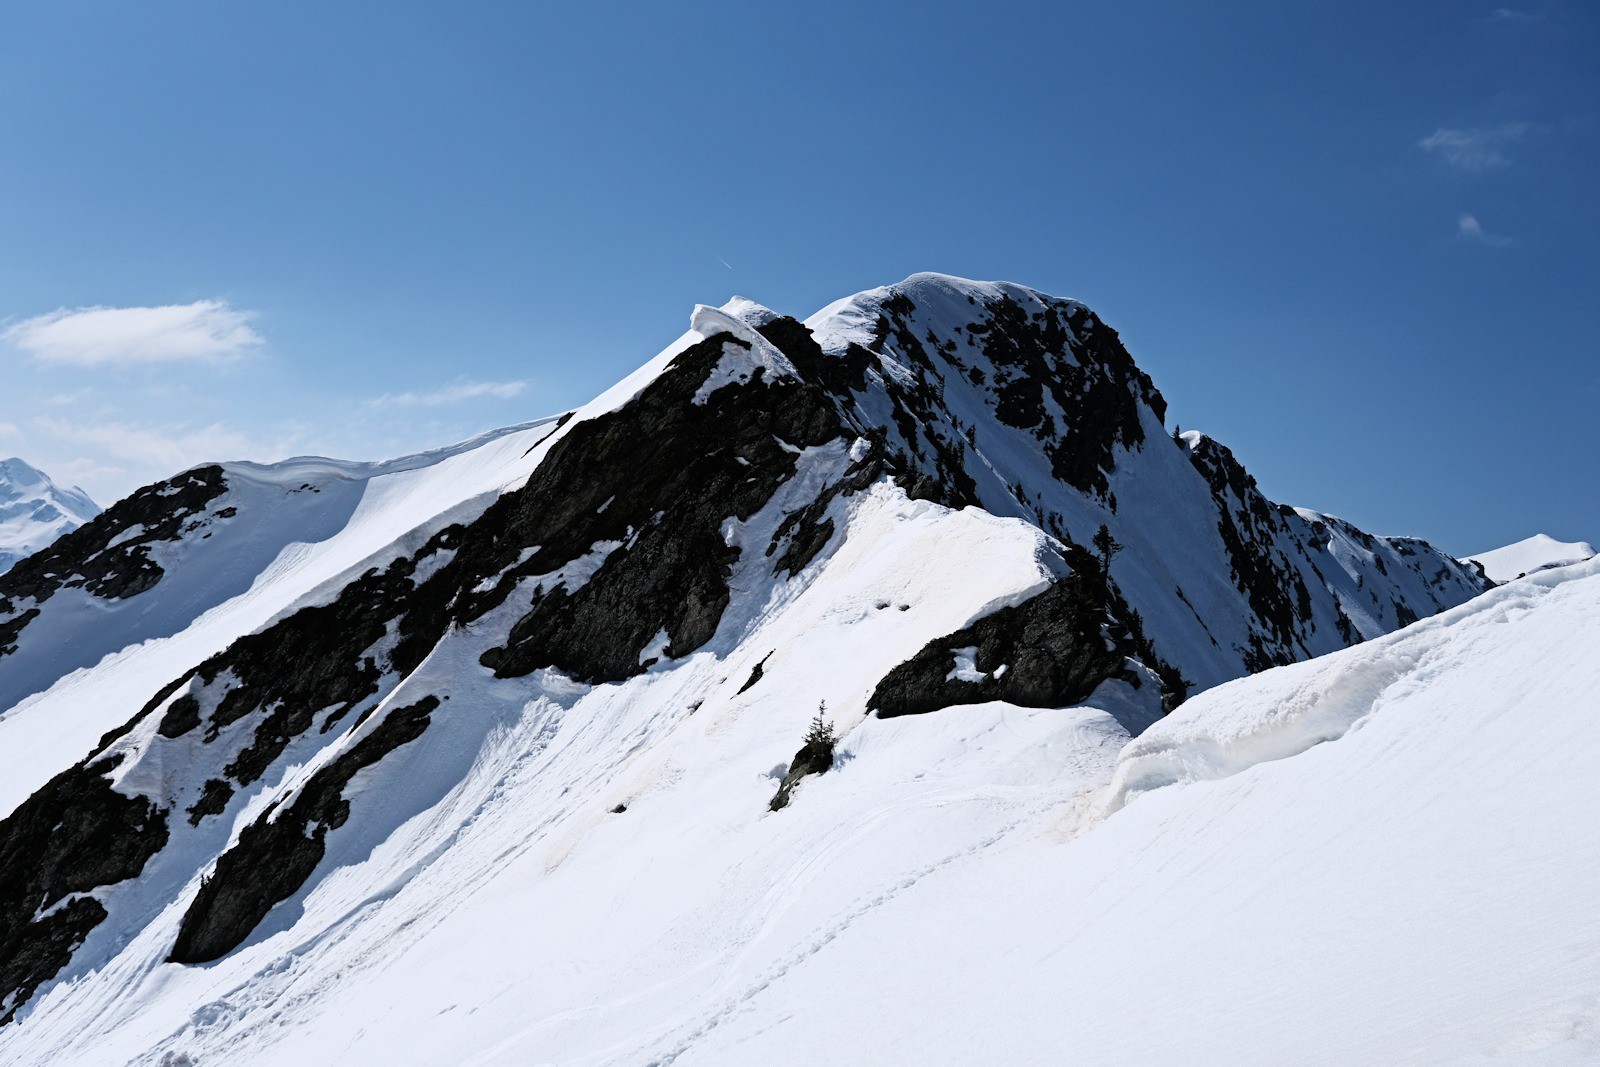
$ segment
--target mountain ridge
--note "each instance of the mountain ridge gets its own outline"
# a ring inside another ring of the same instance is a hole
[[[415,858],[384,875],[403,887],[436,869],[490,878],[454,845],[473,825],[500,826],[524,803],[535,828],[518,851],[589,825],[578,795],[633,810],[684,779],[661,768],[687,760],[728,821],[765,809],[770,777],[715,768],[788,755],[783,738],[825,701],[845,736],[903,714],[937,737],[968,709],[1082,706],[1094,746],[1137,733],[1196,689],[1374,637],[1487,589],[1481,573],[1416,540],[1376,538],[1342,522],[1272,505],[1226,448],[1198,434],[1175,440],[1162,423],[1166,403],[1108,327],[1083,306],[1018,287],[924,275],[839,302],[803,323],[742,299],[693,312],[690,331],[593,403],[410,468],[329,469],[296,485],[299,468],[201,468],[144,490],[53,548],[49,561],[0,577],[0,666],[31,681],[0,719],[0,759],[38,750],[41,724],[92,749],[72,766],[10,767],[15,809],[0,824],[0,855],[26,873],[0,899],[1,1022],[55,1010],[65,988],[101,973],[172,974],[173,961],[257,967],[298,924],[338,931],[356,871],[399,850]],[[104,621],[107,611],[127,613],[129,641],[97,663],[61,659],[64,638]],[[254,525],[256,547],[221,586],[209,580]],[[1087,546],[1103,526],[1125,547],[1099,561]],[[49,827],[77,819],[74,840],[52,840]],[[86,845],[107,863],[70,863]]]

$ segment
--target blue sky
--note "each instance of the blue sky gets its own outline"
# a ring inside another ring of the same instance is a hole
[[[1416,534],[1463,553],[1544,531],[1563,538],[1600,539],[1593,422],[1600,405],[1600,9],[1578,2],[873,4],[95,3],[66,1],[0,10],[0,445],[105,501],[200,460],[322,453],[370,459],[429,447],[582,403],[681,333],[692,305],[740,293],[801,318],[836,297],[926,270],[1019,282],[1087,302],[1109,320],[1168,397],[1172,420],[1230,443],[1273,498],[1336,513],[1378,532]]]

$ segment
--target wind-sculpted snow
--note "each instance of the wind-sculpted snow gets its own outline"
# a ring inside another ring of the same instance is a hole
[[[1199,775],[1218,757],[1239,774],[1146,792],[1102,822],[1038,819],[997,847],[923,877],[838,930],[827,946],[779,974],[753,973],[701,1007],[672,1038],[617,1045],[610,1060],[704,1065],[782,1062],[800,1048],[809,1062],[1217,1064],[1580,1064],[1600,1057],[1600,922],[1591,888],[1600,880],[1600,851],[1590,846],[1600,807],[1591,769],[1600,734],[1593,698],[1600,689],[1600,564],[1587,563],[1535,576],[1368,645],[1223,685],[1197,697],[1127,748],[1120,767],[1130,773],[1161,745],[1190,752]],[[1288,713],[1278,703],[1298,692],[1302,701]]]
[[[1600,565],[1590,564],[1563,575],[1539,575],[1489,592],[1468,603],[1361,646],[1222,686],[1201,695],[1139,736],[1123,750],[1104,807],[1113,813],[1141,794],[1168,786],[1225,778],[1265,762],[1288,758],[1325,742],[1334,741],[1392,706],[1404,706],[1440,672],[1459,665],[1463,652],[1495,637],[1498,629],[1535,607],[1555,590],[1571,595],[1564,582],[1584,578],[1600,585]]]

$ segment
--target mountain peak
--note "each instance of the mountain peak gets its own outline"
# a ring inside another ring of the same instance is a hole
[[[65,489],[59,488],[47,474],[18,457],[0,459],[0,572],[7,570],[13,563],[49,544],[58,537],[92,520],[101,510],[85,492],[75,486]]]
[[[0,850],[18,876],[0,880],[0,945],[26,946],[0,962],[0,1049],[79,1039],[67,1002],[100,1004],[114,975],[156,976],[114,1000],[141,1015],[96,1024],[138,1043],[150,1005],[201,1059],[242,1040],[206,989],[286,1004],[277,975],[343,976],[437,918],[491,916],[498,945],[508,928],[480,887],[524,853],[521,887],[584,942],[593,920],[666,898],[615,872],[664,871],[672,884],[736,885],[726,915],[759,915],[795,858],[792,834],[912,803],[942,827],[907,839],[971,851],[990,831],[957,842],[929,787],[949,789],[937,750],[985,795],[1016,765],[1083,766],[1104,783],[1113,749],[1199,690],[1374,638],[1465,601],[1489,584],[1478,570],[1431,549],[1274,505],[1222,444],[1181,447],[1163,424],[1164,401],[1112,330],[1082,305],[1014,285],[922,275],[841,301],[803,323],[744,298],[694,309],[688,331],[599,398],[554,420],[392,464],[209,465],[139,491],[0,577],[0,711]],[[815,714],[850,772],[797,785],[814,756],[780,764]],[[919,842],[870,877],[939,867]],[[844,878],[841,905],[877,891]],[[653,973],[682,973],[680,959],[650,958]],[[629,976],[605,971],[606,984],[632,998]],[[655,914],[636,913],[637,930],[667,929]],[[1050,770],[1052,805],[1071,794]],[[223,1020],[193,1036],[185,1018]],[[775,788],[795,803],[774,814]]]

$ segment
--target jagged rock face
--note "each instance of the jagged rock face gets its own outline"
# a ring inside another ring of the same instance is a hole
[[[836,361],[832,380],[853,420],[882,436],[908,491],[954,506],[973,504],[1030,521],[1070,546],[1086,546],[1102,524],[1128,548],[1112,564],[1112,591],[1129,609],[1119,622],[1144,636],[1148,666],[1204,688],[1248,672],[1332,651],[1451,606],[1488,588],[1481,575],[1421,541],[1340,534],[1330,541],[1316,532],[1317,523],[1343,530],[1347,524],[1272,504],[1226,449],[1200,434],[1178,443],[1162,425],[1167,403],[1110,330],[1084,306],[1017,287],[920,276],[839,302],[807,320],[818,348]]]
[[[204,882],[185,916],[169,959],[176,963],[210,962],[238,946],[274,905],[296,891],[323,858],[325,834],[345,824],[351,807],[342,792],[357,772],[421,736],[440,700],[431,696],[413,705],[394,709],[385,716],[382,725],[312,777],[287,808],[269,820],[259,820],[242,831],[238,843],[222,855],[211,877]]]
[[[60,970],[91,930],[107,917],[106,908],[90,894],[94,889],[136,876],[168,840],[165,814],[148,799],[127,797],[112,788],[104,775],[121,761],[113,758],[88,761],[61,773],[5,820],[0,838],[0,912],[0,1023],[8,1022],[38,986]]]
[[[1191,461],[1206,481],[1219,505],[1218,532],[1226,549],[1231,579],[1246,598],[1261,628],[1251,634],[1250,647],[1245,651],[1244,665],[1251,673],[1309,656],[1301,633],[1312,614],[1311,596],[1303,575],[1290,562],[1278,542],[1289,534],[1284,515],[1258,491],[1256,483],[1227,448],[1208,438],[1199,438],[1190,452]],[[1339,630],[1343,640],[1354,641],[1354,632],[1341,612]]]
[[[1106,500],[1118,450],[1137,449],[1146,438],[1139,407],[1152,409],[1159,423],[1166,403],[1124,348],[1117,334],[1083,305],[1012,286],[954,286],[948,279],[920,276],[906,283],[839,303],[808,320],[828,354],[842,367],[829,384],[848,400],[852,414],[864,425],[881,428],[904,467],[922,474],[926,493],[951,506],[974,504],[1044,520],[1034,512],[1035,477],[1024,484],[1021,471],[995,470],[986,452],[1021,451],[1039,457],[1052,479],[1080,493]]]
[[[573,591],[553,582],[512,627],[505,645],[485,655],[484,662],[503,678],[553,666],[584,682],[619,681],[646,669],[646,650],[659,634],[666,640],[654,657],[680,658],[703,645],[715,631],[730,597],[727,580],[739,552],[724,539],[723,522],[748,520],[795,471],[795,452],[842,436],[838,412],[823,391],[788,377],[717,390],[699,404],[695,394],[732,347],[749,350],[749,343],[720,334],[685,352],[652,388],[622,412],[581,424],[559,443],[505,525],[538,550],[498,578],[494,588],[481,596],[465,591],[469,619],[499,604],[517,584],[535,575],[554,574],[604,545],[605,558],[596,576]]]
[[[1251,673],[1329,651],[1317,628],[1319,600],[1330,602],[1334,633],[1343,646],[1396,629],[1459,603],[1489,587],[1481,573],[1416,538],[1377,538],[1340,519],[1270,503],[1228,448],[1202,435],[1190,434],[1185,447],[1219,503],[1218,530],[1227,549],[1231,575],[1263,626],[1253,636],[1243,664]]]
[[[1107,679],[1160,679],[1158,713],[1190,688],[1340,647],[1463,599],[1485,583],[1421,542],[1372,538],[1339,521],[1270,504],[1228,451],[1198,436],[1176,443],[1161,425],[1166,404],[1111,331],[1083,306],[1013,287],[922,277],[837,304],[803,324],[747,304],[696,315],[695,333],[627,399],[560,424],[537,444],[543,457],[470,516],[432,527],[308,592],[270,622],[139,692],[140,709],[0,826],[0,860],[39,873],[0,894],[0,998],[14,1012],[114,913],[113,929],[140,930],[171,902],[119,891],[157,856],[167,885],[197,885],[168,954],[174,962],[212,961],[247,943],[273,908],[309,890],[348,823],[384,803],[356,786],[470,714],[448,688],[632,692],[695,655],[728,656],[755,613],[798,597],[875,493],[955,522],[948,509],[981,508],[1037,549],[1026,598],[927,633],[878,666],[876,689],[847,713],[892,717],[987,701],[1056,708],[1083,700]],[[142,491],[0,581],[0,652],[61,588],[107,597],[156,596],[163,573],[151,547],[164,538],[206,536],[205,524],[228,519],[226,472],[213,466]],[[1084,547],[1103,524],[1126,546],[1106,571]],[[763,659],[742,669],[729,695],[765,690]],[[906,580],[936,594],[947,575],[928,572]],[[710,691],[683,694],[692,714]],[[88,843],[104,862],[73,858]]]
[[[1117,675],[1134,649],[1105,638],[1108,620],[1105,598],[1096,588],[1099,579],[1092,573],[1071,575],[1023,604],[994,612],[960,631],[937,640],[887,674],[868,703],[882,717],[924,713],[956,705],[999,700],[1030,707],[1067,707],[1083,702],[1103,680]]]

